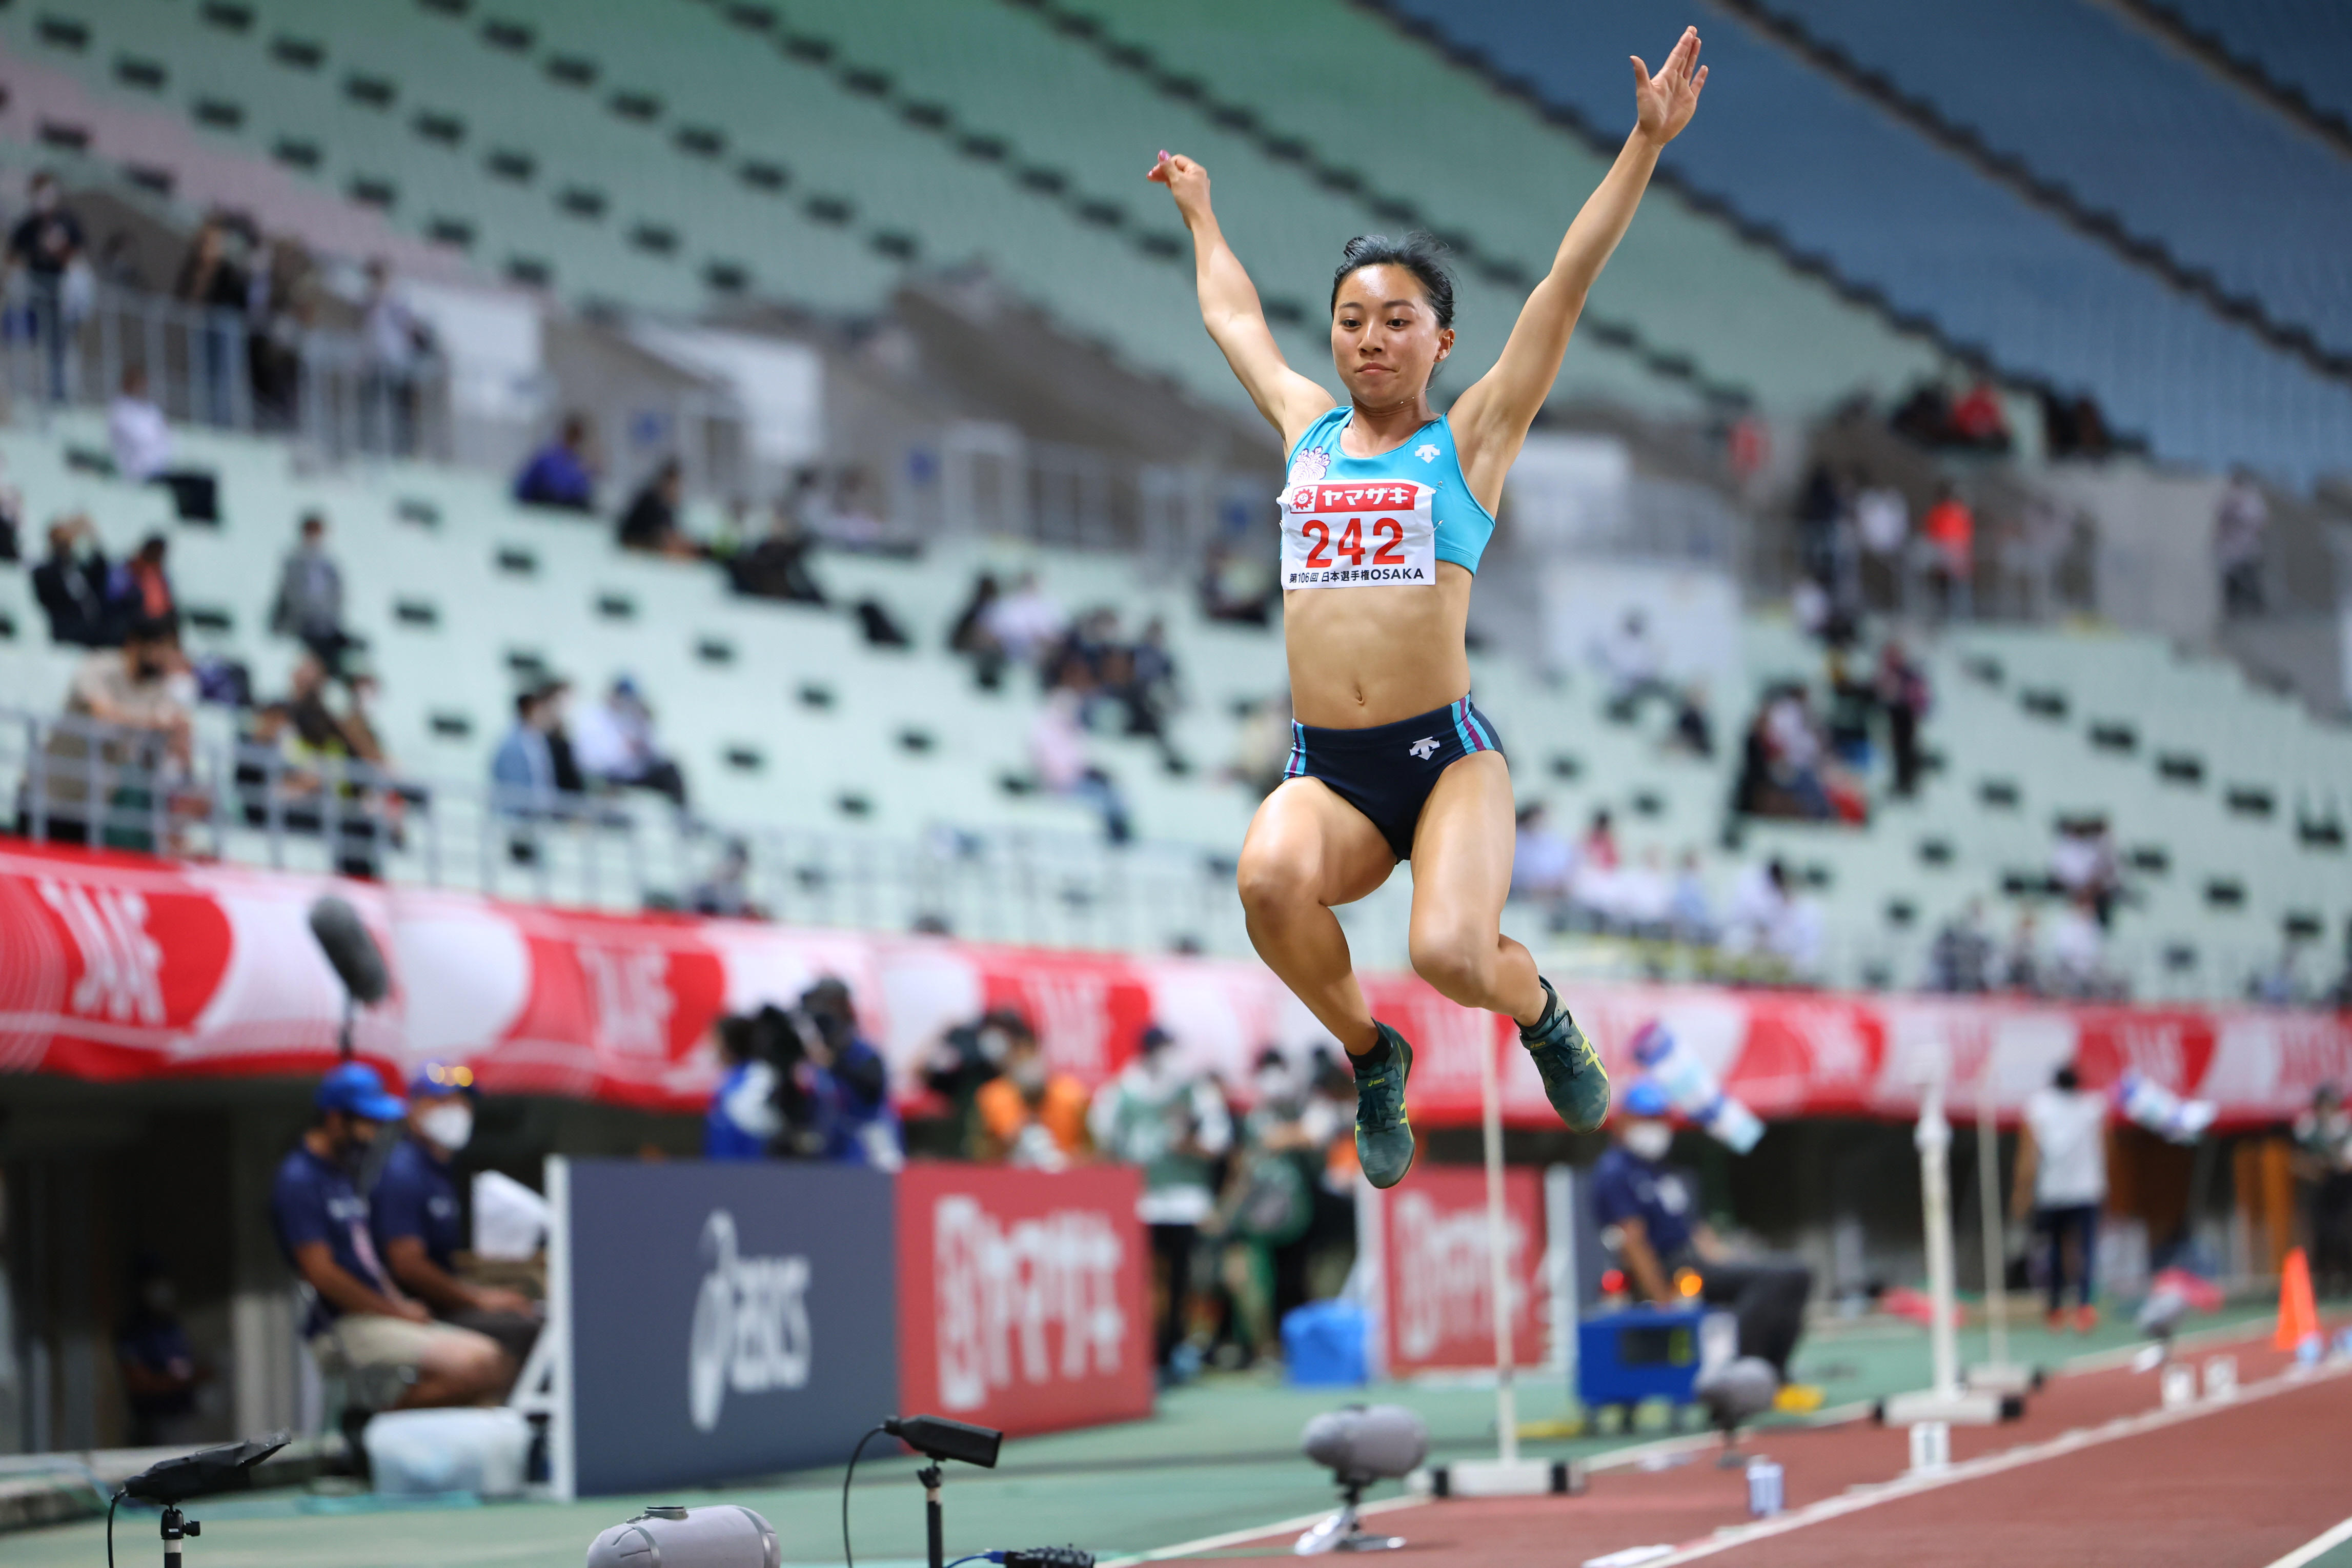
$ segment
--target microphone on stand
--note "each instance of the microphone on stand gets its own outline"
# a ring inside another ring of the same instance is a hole
[[[328,894],[315,901],[309,913],[309,925],[317,943],[346,990],[347,1001],[341,1036],[341,1055],[347,1060],[352,1056],[352,1020],[356,1007],[377,1005],[389,992],[390,976],[381,951],[353,907],[341,897]]]

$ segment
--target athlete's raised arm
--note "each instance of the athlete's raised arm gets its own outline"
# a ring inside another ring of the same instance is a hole
[[[1568,229],[1549,273],[1533,289],[1497,361],[1486,376],[1462,393],[1450,415],[1465,477],[1483,503],[1492,507],[1535,416],[1556,381],[1568,343],[1591,287],[1627,230],[1664,148],[1690,121],[1708,72],[1696,63],[1701,41],[1694,26],[1685,30],[1654,77],[1638,57],[1630,57],[1635,78],[1637,123],[1612,167]]]
[[[1147,177],[1168,186],[1194,243],[1198,302],[1208,331],[1260,412],[1281,432],[1286,455],[1316,419],[1335,405],[1328,390],[1287,366],[1265,320],[1259,298],[1244,267],[1224,240],[1211,206],[1209,173],[1196,160],[1163,152]]]

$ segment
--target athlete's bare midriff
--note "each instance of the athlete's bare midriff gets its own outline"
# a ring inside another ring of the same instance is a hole
[[[1359,728],[1397,722],[1448,706],[1471,690],[1465,636],[1474,574],[1454,562],[1440,561],[1434,584],[1292,591],[1285,594],[1284,622],[1294,717],[1314,727]]]

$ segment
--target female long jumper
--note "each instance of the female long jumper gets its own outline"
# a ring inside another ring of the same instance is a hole
[[[1255,950],[1349,1053],[1359,1092],[1356,1139],[1366,1177],[1386,1188],[1407,1174],[1415,1146],[1404,1108],[1412,1047],[1368,1010],[1334,907],[1370,895],[1404,858],[1415,862],[1409,945],[1414,971],[1455,1003],[1510,1015],[1558,1112],[1571,1129],[1589,1132],[1606,1120],[1611,1092],[1603,1065],[1523,946],[1499,933],[1515,849],[1510,772],[1494,729],[1472,702],[1465,637],[1472,582],[1507,474],[1555,379],[1588,291],[1628,227],[1664,147],[1689,123],[1706,78],[1696,28],[1685,30],[1655,76],[1634,57],[1636,125],[1610,172],[1573,221],[1492,369],[1438,415],[1428,399],[1432,372],[1453,351],[1453,287],[1433,241],[1363,236],[1349,244],[1331,289],[1331,349],[1346,403],[1286,365],[1266,324],[1255,289],[1214,219],[1206,169],[1164,152],[1148,177],[1167,185],[1195,243],[1197,295],[1206,328],[1260,412],[1281,432],[1289,468],[1281,499],[1285,633],[1296,723],[1286,778],[1257,810],[1239,858],[1238,888]]]

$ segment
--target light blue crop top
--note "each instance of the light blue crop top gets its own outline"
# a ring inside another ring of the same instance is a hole
[[[1449,423],[1443,414],[1422,427],[1401,446],[1374,457],[1360,458],[1344,454],[1339,439],[1352,414],[1352,406],[1343,403],[1328,412],[1303,434],[1289,456],[1286,484],[1351,484],[1394,480],[1416,481],[1434,488],[1432,505],[1437,559],[1456,563],[1475,574],[1496,526],[1494,518],[1471,493],[1460,467]]]

